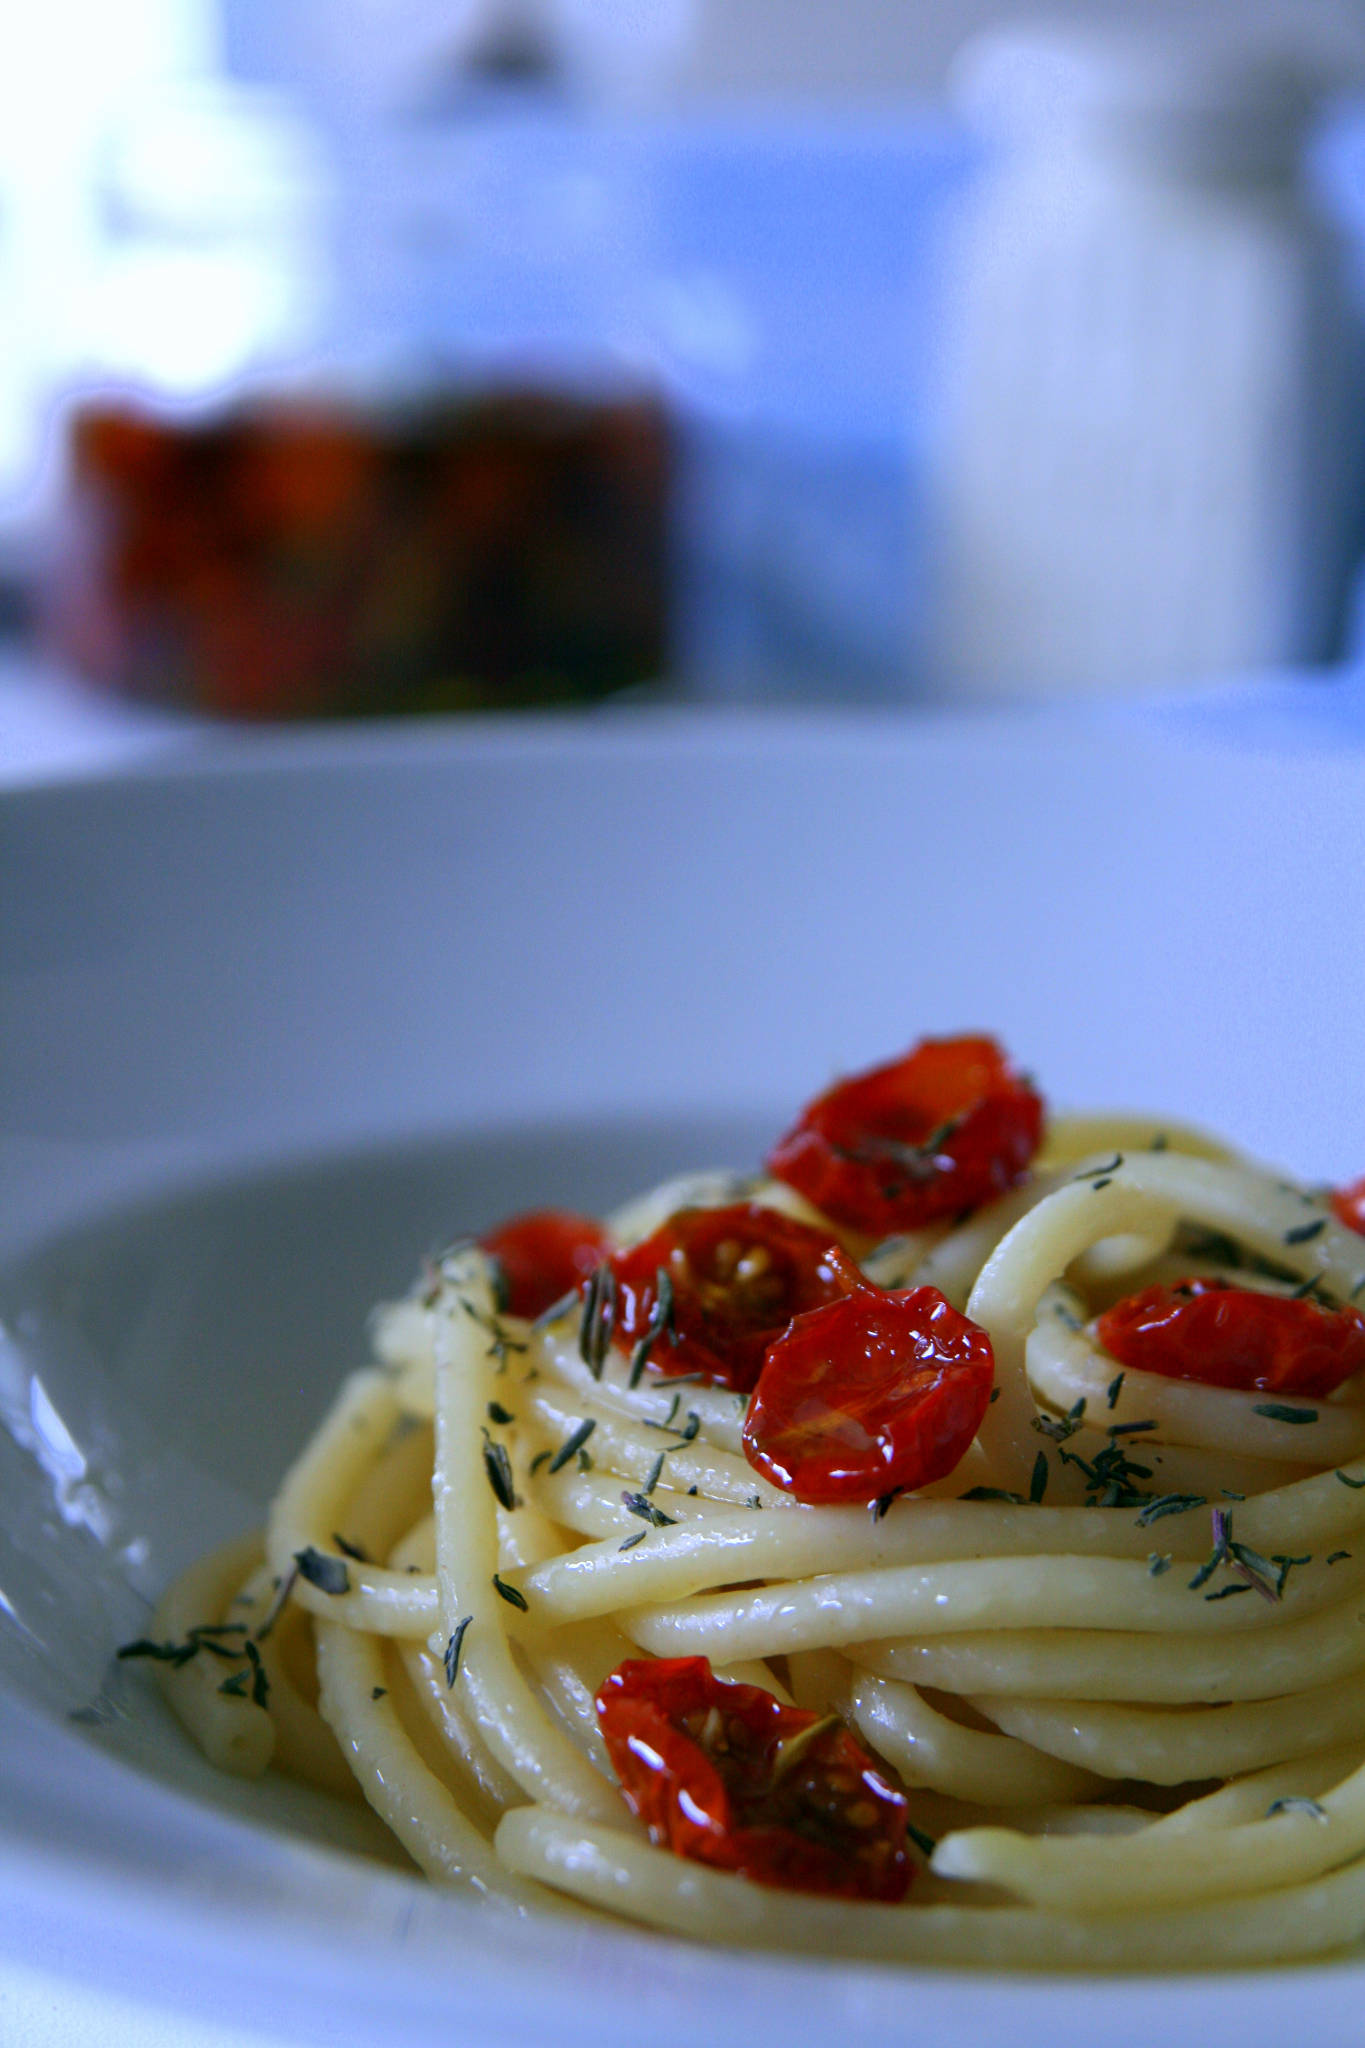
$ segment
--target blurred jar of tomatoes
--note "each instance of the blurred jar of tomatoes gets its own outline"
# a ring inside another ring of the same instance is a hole
[[[70,546],[48,615],[53,641],[84,670],[133,695],[240,717],[286,717],[563,703],[590,698],[658,674],[663,662],[665,425],[649,397],[600,399],[511,392],[438,398],[398,411],[256,397],[223,413],[181,421],[131,403],[87,402],[72,419]]]
[[[568,100],[552,64],[481,82],[466,67],[437,92],[443,45],[357,113],[350,90],[325,98],[326,68],[316,50],[289,127],[240,84],[160,94],[109,157],[101,213],[119,225],[107,248],[106,309],[62,409],[63,489],[42,620],[47,642],[86,673],[129,695],[246,718],[572,703],[657,677],[664,666],[669,434],[656,383],[626,366],[619,312],[638,265],[637,180],[608,128]]]

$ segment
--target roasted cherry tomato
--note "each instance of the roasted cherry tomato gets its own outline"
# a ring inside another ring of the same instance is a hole
[[[1042,1098],[1012,1068],[997,1044],[985,1036],[920,1041],[904,1058],[843,1081],[810,1103],[767,1160],[769,1172],[794,1187],[833,1221],[879,1236],[969,1211],[1020,1181],[1038,1147],[1043,1122]]]
[[[506,1310],[520,1317],[534,1318],[580,1284],[607,1255],[611,1242],[598,1221],[566,1211],[547,1209],[523,1213],[507,1219],[479,1239],[480,1247],[498,1262],[503,1274]]]
[[[1154,1285],[1120,1301],[1097,1319],[1096,1331],[1103,1348],[1124,1367],[1226,1388],[1324,1398],[1365,1366],[1365,1316],[1352,1307],[1328,1307],[1312,1299],[1271,1295],[1212,1280],[1193,1279],[1170,1285]]]
[[[1358,1234],[1365,1235],[1365,1176],[1356,1181],[1333,1192],[1330,1199],[1330,1206],[1338,1221]]]
[[[800,1317],[770,1347],[744,1424],[743,1441],[747,1459],[765,1478],[807,1503],[869,1502],[886,1494],[923,1486],[951,1472],[972,1442],[989,1404],[995,1364],[987,1332],[957,1312],[937,1289],[925,1286],[900,1293],[867,1288]]]
[[[719,1680],[704,1656],[666,1660],[627,1660],[607,1679],[595,1700],[603,1735],[628,1805],[646,1825],[652,1841],[678,1854],[774,1887],[889,1902],[903,1898],[914,1868],[905,1850],[907,1806],[904,1796],[838,1720],[783,1705],[763,1688]]]
[[[680,1210],[646,1240],[610,1260],[616,1286],[613,1334],[617,1345],[629,1351],[650,1329],[659,1306],[659,1271],[667,1273],[673,1299],[668,1331],[659,1331],[649,1351],[649,1363],[667,1376],[695,1373],[744,1393],[757,1381],[767,1347],[795,1316],[866,1284],[858,1268],[829,1235],[757,1204]]]

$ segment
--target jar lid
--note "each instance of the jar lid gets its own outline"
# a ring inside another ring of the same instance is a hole
[[[972,125],[992,139],[1014,143],[1079,137],[1213,167],[1286,167],[1293,162],[1325,82],[1302,56],[1281,47],[1174,27],[1167,31],[1081,23],[1039,23],[994,27],[971,38],[960,50],[950,73],[950,96]]]

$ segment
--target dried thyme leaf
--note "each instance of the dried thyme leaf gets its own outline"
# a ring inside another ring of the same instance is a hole
[[[579,1333],[579,1355],[595,1380],[601,1378],[611,1340],[616,1315],[616,1280],[612,1267],[605,1260],[594,1269],[584,1294]]]
[[[300,1573],[299,1566],[295,1562],[283,1579],[277,1582],[275,1596],[267,1613],[254,1632],[255,1640],[259,1642],[265,1640],[272,1631],[291,1595]]]
[[[1228,1560],[1231,1531],[1231,1516],[1229,1511],[1214,1507],[1212,1511],[1213,1547],[1209,1557],[1188,1583],[1188,1590],[1197,1590],[1203,1587],[1213,1575],[1216,1570]]]
[[[491,1438],[485,1428],[484,1432],[483,1457],[485,1472],[490,1486],[499,1504],[509,1512],[520,1505],[515,1491],[513,1474],[509,1455],[503,1444]]]
[[[1071,1177],[1077,1182],[1092,1182],[1097,1175],[1111,1175],[1123,1165],[1123,1154],[1116,1151],[1111,1159],[1099,1165],[1087,1168]]]
[[[454,1686],[458,1672],[461,1652],[464,1639],[473,1617],[472,1615],[462,1618],[449,1638],[444,1655],[444,1669],[448,1689]]]
[[[167,1662],[178,1668],[190,1660],[197,1652],[199,1645],[190,1643],[177,1644],[167,1641],[157,1642],[147,1638],[140,1638],[119,1647],[115,1653],[118,1660],[145,1658]]]
[[[681,1393],[675,1391],[673,1396],[668,1414],[662,1421],[646,1418],[643,1426],[653,1429],[675,1431],[675,1419],[681,1400]]]
[[[254,1704],[262,1708],[267,1706],[269,1690],[269,1680],[259,1653],[254,1641],[248,1640],[243,1647],[250,1666],[251,1697]]]
[[[1137,1526],[1145,1528],[1168,1516],[1187,1512],[1207,1505],[1207,1497],[1190,1494],[1171,1493],[1154,1497],[1145,1503],[1136,1518]]]
[[[666,1267],[656,1267],[656,1299],[646,1329],[632,1350],[627,1373],[628,1386],[635,1388],[641,1379],[654,1345],[666,1334],[676,1343],[675,1304],[672,1281]]]
[[[309,1546],[294,1555],[294,1561],[301,1576],[320,1591],[333,1596],[345,1594],[350,1590],[350,1580],[346,1562],[341,1558],[328,1555]]]
[[[641,1492],[623,1491],[621,1497],[623,1504],[630,1513],[639,1517],[655,1527],[672,1526],[677,1520],[659,1509]]]
[[[1327,1822],[1330,1817],[1326,1810],[1314,1799],[1302,1796],[1289,1795],[1276,1799],[1266,1810],[1266,1818],[1287,1812],[1302,1812],[1321,1822]]]
[[[1312,1553],[1296,1557],[1285,1554],[1275,1553],[1270,1561],[1277,1567],[1275,1581],[1277,1593],[1282,1595],[1290,1572],[1293,1568],[1306,1565],[1312,1562]]]
[[[1031,1426],[1035,1432],[1043,1435],[1053,1442],[1059,1444],[1063,1443],[1076,1433],[1077,1425],[1068,1419],[1058,1418],[1040,1413],[1031,1418]]]
[[[554,1454],[548,1465],[548,1474],[553,1475],[563,1468],[584,1446],[595,1430],[596,1422],[594,1418],[588,1418],[580,1423]]]
[[[547,1327],[567,1313],[578,1299],[578,1288],[571,1288],[532,1320],[531,1327],[535,1332]]]
[[[1253,1412],[1267,1419],[1294,1425],[1308,1425],[1318,1421],[1319,1415],[1317,1409],[1297,1408],[1276,1402],[1268,1402],[1255,1405]]]

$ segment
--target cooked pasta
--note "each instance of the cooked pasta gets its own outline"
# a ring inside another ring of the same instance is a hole
[[[1351,1943],[1365,1926],[1365,1389],[1355,1370],[1324,1394],[1125,1365],[1104,1342],[1147,1297],[1278,1328],[1279,1304],[1300,1303],[1353,1340],[1365,1247],[1322,1190],[1296,1186],[1192,1130],[1135,1118],[1059,1117],[981,1200],[883,1235],[826,1212],[789,1179],[701,1175],[639,1199],[602,1225],[595,1274],[536,1317],[512,1312],[497,1250],[465,1241],[430,1261],[410,1298],[376,1311],[373,1365],[348,1379],[273,1502],[264,1539],[208,1561],[170,1592],[148,1641],[176,1712],[216,1765],[251,1774],[275,1765],[364,1795],[431,1879],[531,1910],[585,1905],[707,1940],[971,1966],[1162,1968],[1307,1956]],[[937,1288],[947,1317],[990,1343],[981,1414],[946,1470],[839,1498],[802,1498],[752,1452],[775,1352],[767,1349],[757,1393],[678,1371],[662,1265],[649,1321],[628,1342],[630,1255],[676,1219],[757,1212],[828,1240],[827,1303],[798,1310],[789,1331],[834,1329],[834,1315]],[[907,1815],[908,1894],[820,1886],[663,1846],[646,1801],[623,1799],[602,1697],[636,1659],[702,1659],[722,1684],[762,1689],[802,1750],[839,1724]],[[600,1279],[615,1263],[621,1289],[604,1304]]]

